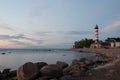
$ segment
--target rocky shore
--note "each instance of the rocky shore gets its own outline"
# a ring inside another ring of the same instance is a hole
[[[81,52],[90,52],[98,54],[102,54],[105,55],[109,57],[120,58],[120,48],[112,48],[108,49],[102,48],[95,48],[97,49],[93,48],[82,48],[74,49],[76,48],[73,48],[69,49],[69,50]]]
[[[28,62],[22,65],[16,70],[11,71],[10,69],[4,69],[4,70],[0,72],[0,80],[105,80],[103,79],[97,79],[97,77],[93,78],[95,79],[91,79],[92,76],[96,76],[96,73],[95,74],[96,70],[98,74],[97,75],[101,75],[101,73],[99,74],[97,70],[102,69],[98,67],[103,66],[104,66],[109,63],[113,61],[114,59],[114,58],[106,56],[107,55],[101,54],[96,54],[96,58],[92,60],[91,60],[84,58],[83,58],[79,60],[74,60],[73,59],[72,64],[69,65],[65,62],[57,61],[56,64],[49,64],[45,62],[38,62],[36,63]],[[108,80],[107,78],[106,80]]]

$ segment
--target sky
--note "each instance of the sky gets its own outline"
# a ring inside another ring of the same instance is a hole
[[[120,37],[120,0],[0,0],[0,48],[71,48],[75,41],[80,40],[86,38],[94,39],[94,27],[97,23],[98,24],[99,28],[99,39],[102,40],[106,39],[108,37]]]

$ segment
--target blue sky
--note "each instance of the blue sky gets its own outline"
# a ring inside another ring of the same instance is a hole
[[[120,37],[120,9],[119,11],[120,5],[120,0],[69,0],[0,0],[0,48],[69,48],[73,45],[74,41],[79,40],[83,38],[89,38],[93,39],[94,37],[94,30],[93,30],[95,25],[98,24],[100,33],[100,40],[103,40],[108,37]]]

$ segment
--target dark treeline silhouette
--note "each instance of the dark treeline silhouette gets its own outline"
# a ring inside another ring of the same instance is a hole
[[[94,43],[93,39],[88,39],[87,38],[77,41],[75,41],[74,46],[76,48],[85,48],[83,47],[89,48],[92,43]]]

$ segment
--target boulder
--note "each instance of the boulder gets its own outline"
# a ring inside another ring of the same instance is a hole
[[[39,69],[37,65],[31,62],[27,62],[29,63],[26,63],[20,67],[18,68],[17,73],[17,79],[20,80],[33,80],[37,77],[39,73]]]
[[[86,64],[85,63],[78,60],[73,60],[72,63],[71,67],[70,65],[71,69],[69,73],[73,75],[78,76],[82,73],[81,72],[85,71]]]
[[[71,72],[71,74],[78,73],[80,70],[81,72],[81,69],[79,65],[73,65],[75,66],[71,66],[70,74]]]
[[[71,68],[69,65],[68,67],[64,68],[63,71],[63,75],[67,75],[70,74]]]
[[[81,62],[82,62],[87,65],[93,63],[93,61],[85,58],[81,58],[80,61]]]
[[[16,77],[17,75],[17,71],[15,70],[12,71],[11,70],[9,74],[8,72],[8,76],[11,77]]]
[[[74,60],[73,59],[71,66],[75,66],[76,65],[80,67],[78,68],[84,68],[87,64],[86,65],[87,61],[86,60],[86,64],[84,61]]]
[[[6,74],[10,72],[10,71],[9,67],[8,69],[4,69],[2,73],[5,74]]]
[[[62,76],[59,80],[77,80],[74,78],[70,75],[64,75],[66,76]]]
[[[40,71],[42,76],[46,76],[53,77],[53,78],[62,76],[62,69],[56,65],[50,64],[51,65],[47,65],[42,68],[41,69]]]
[[[69,66],[67,63],[61,61],[58,61],[57,60],[56,65],[63,69]]]
[[[44,66],[49,65],[47,63],[43,62],[37,62],[39,63],[34,63],[38,66],[39,70]]]
[[[7,53],[1,53],[3,55]]]
[[[1,70],[0,73],[1,74],[2,74]]]
[[[85,58],[82,58],[81,57],[80,62],[84,62],[88,59]]]
[[[76,65],[80,64],[80,61],[75,59],[73,60],[72,61],[71,67],[72,65]]]
[[[51,78],[52,77],[44,76],[42,77],[41,77],[35,80],[50,80]]]
[[[51,79],[49,80],[59,80],[55,78]]]

